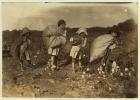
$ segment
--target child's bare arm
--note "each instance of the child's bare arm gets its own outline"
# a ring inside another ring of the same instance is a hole
[[[87,43],[87,38],[85,38],[83,45],[83,47],[85,47]]]

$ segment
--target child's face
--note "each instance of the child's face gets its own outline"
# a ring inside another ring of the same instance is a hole
[[[80,36],[84,38],[86,37],[85,33],[80,33]]]
[[[31,36],[30,35],[29,31],[27,34],[27,37]]]
[[[111,33],[113,37],[116,37],[117,35],[118,34],[113,32]]]
[[[65,24],[61,24],[59,27],[63,30],[65,30],[66,25]]]
[[[25,37],[27,36],[23,36],[23,42],[25,42],[27,38]]]

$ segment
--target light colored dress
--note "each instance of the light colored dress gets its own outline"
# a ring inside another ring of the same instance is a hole
[[[73,45],[71,49],[70,55],[72,58],[76,58],[81,48],[81,47],[85,47],[87,42],[87,38],[82,38],[82,42],[78,45]],[[69,40],[72,42],[74,40],[73,37]],[[81,54],[80,52],[79,59],[81,59]]]
[[[60,50],[58,49],[60,48],[51,49],[53,48],[48,48],[48,54],[55,56],[57,56],[58,55]]]

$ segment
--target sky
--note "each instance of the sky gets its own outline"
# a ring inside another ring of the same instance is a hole
[[[86,4],[80,3],[3,3],[2,6],[2,29],[5,30],[9,29],[10,30],[17,29],[21,29],[25,27],[29,27],[29,29],[36,30],[42,30],[49,25],[52,25],[57,24],[58,20],[63,19],[66,21],[68,27],[85,27],[85,28],[98,26],[99,27],[106,27],[115,25],[128,19],[133,18],[137,23],[137,4],[133,3],[121,4],[104,4],[84,3]]]

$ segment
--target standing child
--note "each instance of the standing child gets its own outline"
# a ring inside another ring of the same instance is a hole
[[[49,46],[48,50],[49,59],[48,64],[50,68],[51,66],[51,70],[54,71],[54,69],[59,69],[57,62],[58,64],[57,59],[58,61],[58,56],[60,49],[61,46],[59,46],[54,48],[50,47]],[[65,30],[66,26],[66,22],[62,19],[58,21],[57,26],[57,34],[53,34],[51,35],[50,33],[50,38],[54,39],[52,40],[51,39],[50,45],[54,44],[53,43],[53,40],[55,40],[56,37],[61,37],[59,36],[66,38],[66,28]]]
[[[87,39],[86,35],[87,37],[87,32],[85,28],[79,28],[77,32],[76,31],[77,35],[75,37],[71,37],[70,40],[71,43],[72,41],[72,46],[71,50],[70,55],[72,58],[72,68],[75,73],[76,71],[75,66],[75,62],[77,55],[78,57],[78,64],[79,68],[82,68],[82,65],[81,60],[84,53],[84,50],[87,43]]]
[[[31,41],[29,37],[30,37],[30,32],[28,28],[27,27],[23,28],[23,30],[21,34],[21,38],[22,38],[20,43],[17,47],[16,50],[16,54],[19,54],[17,55],[20,62],[21,68],[22,72],[23,70],[23,61],[27,61],[29,65],[30,64],[31,64],[30,54],[29,51],[29,47],[31,43]]]

